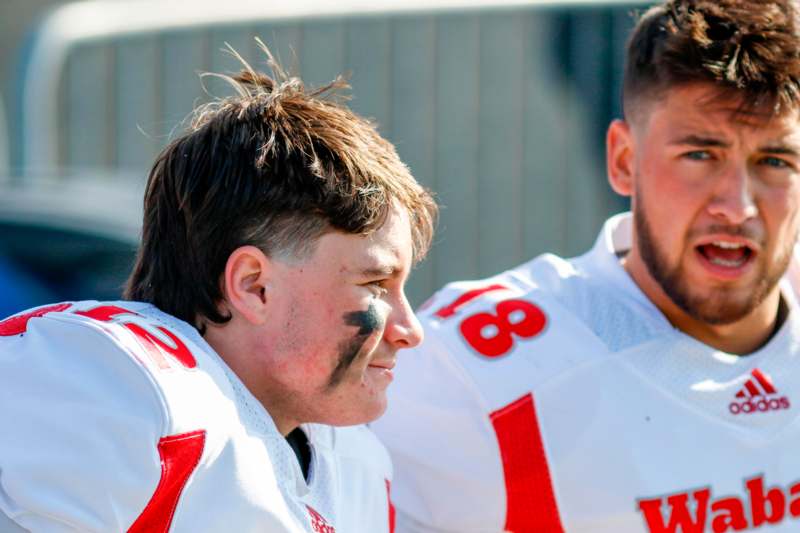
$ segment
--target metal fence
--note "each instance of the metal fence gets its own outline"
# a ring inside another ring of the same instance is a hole
[[[149,164],[196,103],[209,99],[198,79],[199,71],[234,71],[237,62],[220,51],[226,41],[253,63],[261,64],[253,36],[258,36],[310,85],[321,85],[340,73],[349,73],[354,95],[350,105],[358,112],[375,120],[420,181],[435,191],[443,208],[438,235],[430,258],[414,273],[409,292],[415,304],[448,280],[482,276],[507,268],[545,250],[572,255],[589,245],[605,216],[625,207],[621,200],[613,196],[605,181],[604,130],[609,119],[620,114],[618,101],[624,41],[640,3],[601,2],[414,1],[281,3],[255,2],[172,3],[121,0],[79,3],[61,8],[44,21],[34,43],[21,93],[23,116],[20,162],[30,175],[59,168],[105,170],[109,179],[144,179]],[[223,94],[223,86],[208,80],[207,93]]]

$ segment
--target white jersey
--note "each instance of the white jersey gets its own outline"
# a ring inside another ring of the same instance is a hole
[[[32,532],[163,532],[358,533],[389,532],[390,510],[388,495],[391,467],[386,451],[366,427],[337,428],[314,424],[302,425],[313,452],[307,481],[293,451],[262,406],[193,327],[146,304],[127,302],[78,302],[45,307],[0,322],[0,520],[0,529],[6,532],[12,522]]]
[[[790,310],[787,320],[766,346],[745,358],[719,352],[674,329],[627,275],[617,257],[631,246],[630,217],[625,215],[609,219],[592,251],[569,262],[548,254],[486,281],[452,283],[434,296],[420,313],[426,332],[425,343],[401,357],[389,395],[389,411],[373,427],[389,449],[395,465],[393,498],[398,514],[397,532],[522,533],[590,532],[595,533],[690,533],[739,531],[800,532],[800,328],[796,297],[797,260],[780,284]]]

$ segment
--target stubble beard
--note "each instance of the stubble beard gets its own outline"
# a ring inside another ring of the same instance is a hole
[[[700,292],[692,289],[685,276],[681,262],[673,266],[667,260],[667,256],[660,248],[650,229],[650,225],[642,208],[634,209],[634,220],[636,231],[636,242],[643,261],[651,276],[674,304],[693,319],[711,325],[724,325],[734,323],[750,314],[767,296],[773,290],[788,267],[791,257],[793,248],[791,244],[783,250],[775,263],[770,267],[761,256],[756,257],[757,280],[751,290],[742,297],[734,293],[742,290],[721,286]],[[728,233],[736,234],[729,229]]]

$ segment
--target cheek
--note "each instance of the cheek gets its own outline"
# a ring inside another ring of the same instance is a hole
[[[667,211],[678,210],[697,204],[701,204],[711,191],[704,188],[713,186],[713,181],[710,177],[716,171],[708,165],[679,158],[672,154],[665,154],[660,147],[642,161],[637,176],[638,185],[644,195],[648,197],[652,205]]]
[[[762,217],[773,239],[792,239],[796,236],[800,219],[798,211],[800,207],[800,187],[792,187],[791,191],[772,191],[762,197],[759,208]]]
[[[781,249],[783,254],[790,253],[796,244],[800,227],[800,217],[796,208],[790,212],[790,213],[783,222],[782,226],[778,231],[774,238],[777,241],[775,245],[777,249]]]
[[[708,171],[698,164],[680,161],[664,161],[651,164],[649,173],[640,178],[641,192],[648,218],[652,220],[652,225],[658,224],[659,235],[676,235],[682,238],[689,230],[714,196],[712,179],[707,175]]]
[[[362,337],[368,337],[379,331],[383,331],[385,317],[379,313],[374,302],[370,302],[368,308],[363,311],[356,311],[343,314],[344,323],[349,326],[358,328],[357,336]]]
[[[364,356],[373,352],[382,339],[385,328],[386,316],[380,311],[374,302],[370,302],[367,310],[347,313],[343,316],[345,324],[352,328],[358,328],[352,340],[354,344],[358,344],[360,348],[359,353],[360,359],[364,359],[363,364],[358,366],[366,367],[369,358]]]

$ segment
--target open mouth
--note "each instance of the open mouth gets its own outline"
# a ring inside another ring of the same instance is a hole
[[[738,269],[745,266],[754,256],[756,252],[753,248],[744,243],[716,240],[705,244],[702,244],[696,247],[697,251],[711,264],[718,267],[729,269]]]

